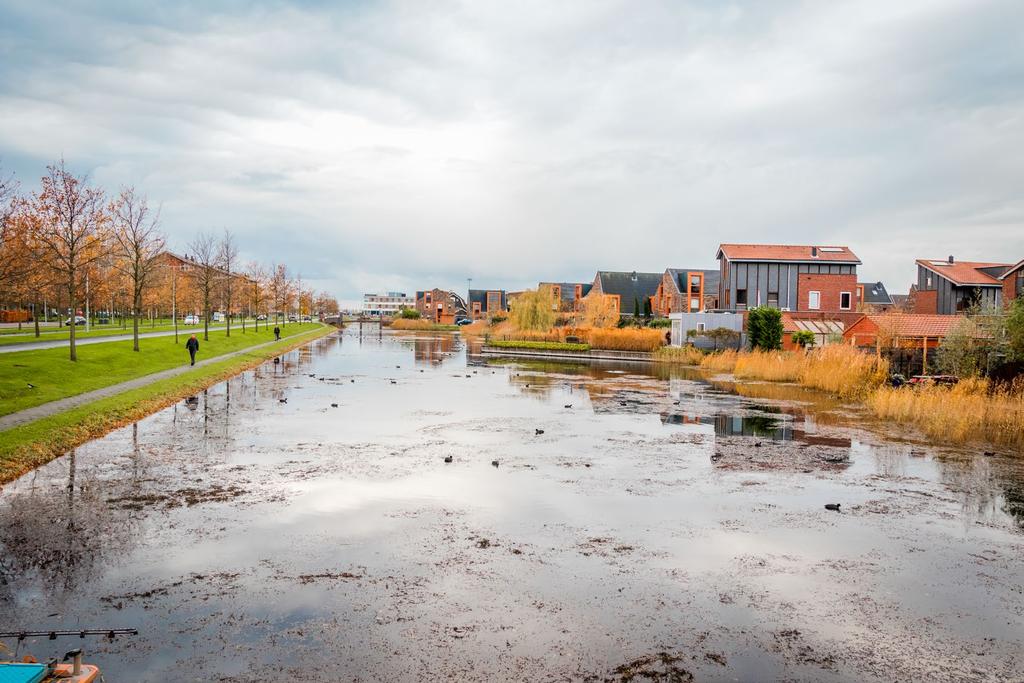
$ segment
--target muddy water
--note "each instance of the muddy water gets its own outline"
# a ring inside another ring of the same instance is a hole
[[[938,449],[919,439],[866,422],[857,410],[790,387],[732,384],[666,368],[524,364],[480,359],[451,337],[346,337],[321,340],[85,446],[3,488],[0,501],[0,628],[137,627],[139,637],[84,642],[109,681],[398,680],[594,680],[1021,681],[1024,673],[1024,468],[1013,457]],[[41,657],[61,654],[79,643],[36,640],[21,646]]]

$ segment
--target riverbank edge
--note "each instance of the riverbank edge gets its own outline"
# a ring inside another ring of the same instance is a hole
[[[269,359],[339,331],[325,324],[321,329],[313,330],[271,345],[246,351],[204,367],[200,371],[161,380],[5,431],[0,433],[0,487],[76,447],[126,425],[144,418],[182,399],[261,364]]]
[[[647,352],[592,349],[586,351],[577,351],[530,349],[515,349],[485,345],[481,349],[482,355],[564,360],[590,361],[648,362],[655,363],[678,363],[671,359],[658,358],[655,353]]]

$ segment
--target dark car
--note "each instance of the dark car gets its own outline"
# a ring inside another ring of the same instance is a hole
[[[473,322],[470,318],[464,317],[460,317],[455,319],[455,324],[459,326],[463,326],[471,324]]]

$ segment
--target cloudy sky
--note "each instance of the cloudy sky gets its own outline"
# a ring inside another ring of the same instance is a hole
[[[182,249],[197,231],[229,228],[239,235],[246,258],[284,261],[314,284],[350,301],[373,290],[476,286],[518,289],[543,280],[591,280],[596,269],[663,271],[667,267],[713,267],[718,242],[848,243],[863,260],[862,279],[883,279],[894,293],[907,291],[916,257],[1017,261],[1024,247],[1024,3],[949,0],[790,2],[644,1],[305,3],[267,2],[51,2],[0,0],[0,162],[32,190],[46,163],[60,157],[107,188],[132,183],[161,205],[170,243]]]

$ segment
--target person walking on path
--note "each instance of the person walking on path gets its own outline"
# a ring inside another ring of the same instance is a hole
[[[279,326],[275,326],[274,330],[273,330],[275,338],[275,340],[280,340],[280,330]]]
[[[196,335],[192,334],[186,344],[186,348],[190,354],[191,364],[193,367],[195,364],[195,359],[197,351],[198,351],[199,345]]]

